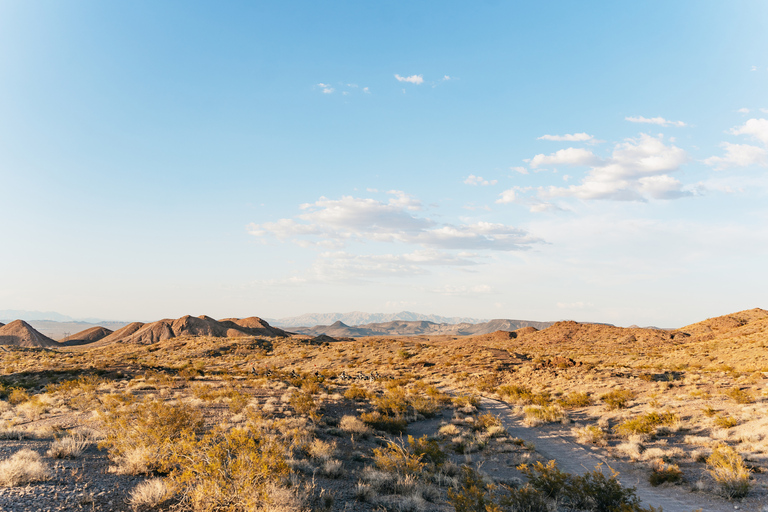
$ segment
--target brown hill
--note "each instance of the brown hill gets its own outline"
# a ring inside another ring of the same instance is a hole
[[[720,337],[726,336],[730,337],[744,335],[748,333],[756,328],[768,319],[768,311],[758,308],[752,309],[708,319],[704,321],[692,324],[681,328],[676,331],[690,335],[703,341],[714,339],[715,336]]]
[[[11,345],[23,347],[59,347],[58,343],[37,331],[23,320],[16,320],[0,327],[0,345]]]
[[[113,331],[104,327],[96,326],[72,335],[60,340],[59,343],[65,346],[70,346],[79,345],[96,342],[112,334]]]
[[[253,317],[242,319],[227,319],[219,321],[205,315],[197,317],[187,315],[177,319],[163,319],[155,322],[144,324],[137,322],[129,325],[96,342],[92,346],[102,346],[112,343],[125,343],[150,344],[169,339],[184,336],[195,337],[199,336],[228,338],[232,337],[255,336],[284,337],[288,335],[284,330],[272,327],[265,321],[257,317]]]

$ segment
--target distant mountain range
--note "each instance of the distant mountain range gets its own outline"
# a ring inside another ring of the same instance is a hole
[[[318,313],[306,314],[298,316],[275,319],[265,318],[272,325],[283,327],[292,327],[330,325],[336,322],[341,322],[349,326],[359,326],[374,323],[383,323],[397,321],[406,321],[410,322],[425,321],[440,324],[457,324],[462,323],[477,324],[486,322],[490,320],[467,317],[447,317],[436,315],[429,315],[406,311],[395,313],[368,313],[355,311],[346,313]]]
[[[317,325],[313,327],[286,327],[287,331],[315,336],[324,335],[335,337],[391,336],[442,335],[448,335],[463,336],[488,334],[498,331],[512,331],[526,327],[533,327],[538,330],[544,329],[551,326],[554,322],[540,322],[520,320],[500,319],[479,323],[470,323],[466,322],[454,323],[436,323],[428,321],[396,321],[350,326],[338,320],[330,325]]]

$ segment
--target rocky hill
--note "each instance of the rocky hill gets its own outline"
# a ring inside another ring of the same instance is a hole
[[[95,326],[59,340],[59,343],[63,346],[72,346],[92,343],[100,340],[108,336],[113,333],[113,331],[104,327],[99,326]]]
[[[0,327],[0,345],[10,345],[24,347],[58,347],[59,344],[36,330],[26,322],[22,320],[16,320]]]

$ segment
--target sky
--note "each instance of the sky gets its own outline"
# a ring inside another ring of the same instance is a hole
[[[585,321],[675,327],[768,304],[768,5],[765,1],[529,2],[343,2],[58,1],[0,0],[0,309],[54,311],[74,317],[148,321],[185,315],[286,317],[306,313],[359,311],[392,313],[404,310],[448,316]]]

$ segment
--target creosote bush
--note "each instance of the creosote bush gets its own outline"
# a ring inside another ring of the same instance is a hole
[[[683,474],[678,465],[665,463],[662,459],[656,461],[649,477],[649,483],[653,486],[657,486],[666,483],[680,484],[683,480]]]
[[[131,398],[124,398],[119,395],[106,402],[105,409],[100,413],[104,431],[104,439],[98,446],[109,448],[110,458],[117,464],[116,471],[134,474],[154,472],[167,473],[173,468],[172,457],[175,450],[175,443],[185,436],[199,429],[203,422],[201,412],[190,405],[181,403],[172,404],[156,399],[146,399],[141,402],[132,402]]]
[[[713,449],[712,453],[706,460],[709,472],[713,479],[718,483],[720,492],[724,496],[728,498],[742,498],[748,494],[750,487],[750,471],[747,467],[742,457],[731,447],[725,444],[719,444]]]
[[[7,459],[0,462],[0,486],[7,487],[20,486],[49,479],[49,469],[38,452],[28,449],[21,449]]]
[[[650,435],[654,433],[658,427],[671,425],[678,421],[678,416],[671,412],[660,413],[653,411],[628,420],[627,420],[616,426],[614,430],[618,435],[627,438],[633,435]]]
[[[621,409],[626,408],[629,402],[634,399],[636,395],[633,391],[624,389],[617,389],[600,396],[600,400],[606,403],[606,404],[610,410]]]

